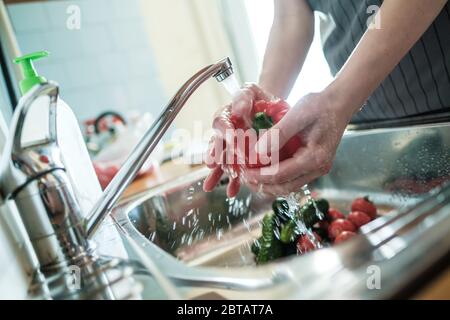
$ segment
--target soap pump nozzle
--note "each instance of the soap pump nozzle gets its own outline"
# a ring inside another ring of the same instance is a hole
[[[21,93],[24,94],[26,93],[33,87],[37,84],[41,84],[47,82],[46,78],[38,75],[33,65],[33,60],[40,59],[49,55],[49,51],[39,51],[19,57],[14,59],[14,63],[18,64],[20,67],[24,78],[20,81],[19,85]]]

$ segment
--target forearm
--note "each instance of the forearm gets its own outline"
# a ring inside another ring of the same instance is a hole
[[[260,77],[259,83],[262,88],[281,98],[286,98],[291,90],[304,63],[314,35],[314,18],[313,13],[305,0],[275,0],[275,10],[274,19],[269,38],[264,58],[262,70]]]
[[[371,94],[392,71],[395,67],[420,38],[441,11],[448,0],[435,0],[431,1],[415,0],[385,0],[378,13],[381,24],[381,29],[368,29],[352,54],[333,82],[326,90],[338,104],[344,108],[349,117],[360,108]]]

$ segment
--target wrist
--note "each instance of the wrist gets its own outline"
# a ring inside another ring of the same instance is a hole
[[[323,93],[328,101],[331,103],[338,113],[345,115],[349,122],[352,116],[360,110],[364,104],[367,98],[363,95],[353,90],[349,90],[350,85],[342,83],[337,77],[334,81],[323,90]]]
[[[278,87],[277,86],[272,80],[273,78],[269,72],[265,73],[264,71],[260,73],[260,77],[258,82],[258,86],[264,91],[268,94],[273,96],[277,98],[286,99],[286,97],[283,90]]]

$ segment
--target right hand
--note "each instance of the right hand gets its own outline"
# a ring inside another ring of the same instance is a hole
[[[254,101],[259,100],[264,100],[268,101],[272,100],[274,96],[266,92],[255,84],[248,84],[242,88],[240,92],[233,98],[232,103],[219,110],[216,114],[213,121],[213,128],[216,133],[211,139],[206,159],[206,164],[212,171],[204,181],[203,188],[205,192],[210,192],[216,187],[224,172],[230,176],[230,181],[227,187],[227,196],[232,197],[236,196],[240,188],[240,170],[231,164],[227,164],[224,160],[226,156],[227,145],[233,145],[232,141],[226,141],[231,138],[226,134],[227,130],[236,130],[230,118],[240,119],[246,127],[251,128],[251,114]]]

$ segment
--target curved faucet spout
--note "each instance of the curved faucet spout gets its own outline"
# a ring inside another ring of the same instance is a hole
[[[202,69],[189,79],[177,92],[131,153],[119,171],[107,187],[100,198],[94,206],[86,221],[86,232],[88,237],[91,238],[101,223],[107,216],[118,201],[125,190],[135,177],[142,166],[148,158],[177,115],[194,91],[203,83],[211,77],[215,77],[219,82],[225,79],[233,73],[232,65],[229,57]]]

